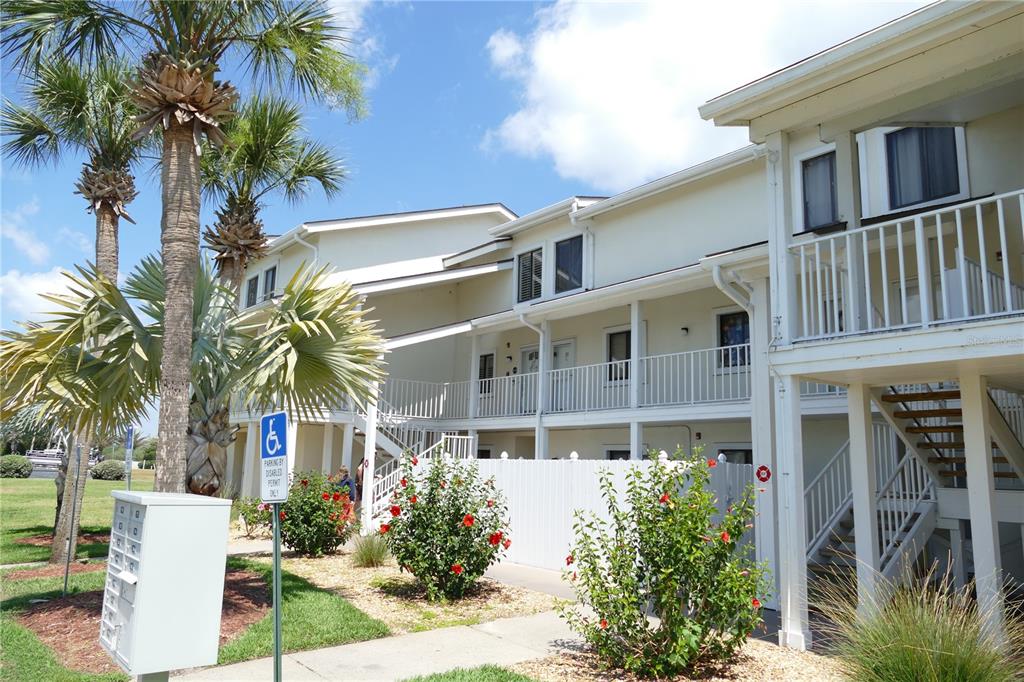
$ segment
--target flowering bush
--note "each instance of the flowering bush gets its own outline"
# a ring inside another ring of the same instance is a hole
[[[300,554],[310,556],[319,556],[334,551],[349,538],[355,527],[355,517],[352,503],[346,491],[339,490],[328,477],[317,471],[310,471],[295,474],[290,488],[288,500],[281,505],[280,524],[282,542]]]
[[[577,603],[560,605],[562,616],[608,663],[642,676],[671,677],[700,662],[729,658],[761,621],[761,604],[768,586],[765,569],[748,558],[751,547],[739,542],[753,519],[753,488],[748,488],[740,500],[720,515],[714,493],[708,489],[711,468],[718,463],[698,456],[685,459],[680,451],[675,462],[656,462],[629,471],[624,491],[615,489],[610,472],[601,473],[601,486],[608,510],[608,522],[581,512],[576,513],[575,540],[563,572],[576,591]]]
[[[401,480],[392,497],[392,503],[379,530],[400,567],[412,573],[424,586],[428,600],[459,599],[501,555],[511,544],[507,527],[505,502],[491,480],[481,480],[476,462],[457,461],[448,457],[432,458],[422,470],[416,467],[416,457],[403,460]]]
[[[271,505],[263,502],[258,498],[250,497],[238,498],[235,503],[241,520],[243,524],[243,531],[247,537],[253,537],[256,532],[261,529],[269,528],[271,523]]]

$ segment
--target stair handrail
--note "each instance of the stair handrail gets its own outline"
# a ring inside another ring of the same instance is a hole
[[[908,451],[888,479],[881,485],[875,501],[879,516],[879,566],[884,569],[888,562],[894,558],[902,540],[901,536],[910,528],[914,515],[920,513],[920,504],[935,499],[935,483],[928,468],[921,463],[912,453]]]
[[[827,538],[828,534],[834,527],[839,518],[847,511],[852,503],[852,489],[850,485],[849,460],[849,439],[847,439],[810,483],[806,486],[804,491],[806,516],[810,526],[806,548],[808,554],[813,554]],[[831,497],[835,498],[830,506],[826,488],[826,492],[819,491],[818,485],[822,480],[845,488],[845,494],[840,495],[837,489]],[[845,471],[839,468],[845,465]],[[845,486],[842,480],[845,476]]]
[[[371,515],[374,519],[383,512],[393,491],[398,487],[400,481],[401,467],[401,458],[395,458],[377,467],[375,473],[371,506]],[[448,445],[451,440],[460,441],[464,439],[472,440],[473,436],[462,436],[450,434],[442,434],[441,438],[435,443],[421,452],[412,452],[418,459],[426,460],[449,452]]]

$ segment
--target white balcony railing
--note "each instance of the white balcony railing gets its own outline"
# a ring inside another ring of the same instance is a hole
[[[750,370],[751,353],[749,343],[733,346],[646,357],[640,361],[641,371],[640,404],[650,406],[745,400],[749,400],[751,393]]]
[[[468,408],[469,382],[461,382],[445,383],[389,378],[382,388],[382,396],[392,408],[396,416],[425,419],[452,418],[464,418],[468,416]]]
[[[861,333],[926,327],[940,323],[1024,313],[1024,287],[1012,282],[1008,244],[1018,239],[1024,226],[1024,189],[856,229],[801,241],[788,248],[796,266],[796,310],[791,312],[797,319],[796,340],[813,340]]]
[[[630,407],[630,360],[623,360],[552,370],[549,374],[549,411],[553,413],[594,411]]]
[[[525,373],[480,380],[478,384],[479,390],[477,409],[477,416],[482,417],[522,416],[536,413],[537,403],[538,373]]]

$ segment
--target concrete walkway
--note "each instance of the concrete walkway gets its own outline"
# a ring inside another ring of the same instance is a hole
[[[509,665],[545,657],[576,638],[554,611],[536,615],[498,620],[473,626],[458,626],[285,655],[282,661],[283,679],[291,680],[397,680],[443,672],[459,667],[476,667],[487,664]],[[240,681],[272,679],[273,663],[271,657],[241,663],[192,671],[173,678],[177,681]]]

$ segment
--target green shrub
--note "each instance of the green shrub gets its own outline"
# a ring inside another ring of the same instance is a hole
[[[124,480],[125,476],[124,461],[106,460],[98,463],[92,467],[90,474],[93,479],[117,481]]]
[[[379,528],[399,566],[413,574],[424,586],[429,600],[459,599],[501,555],[510,545],[504,500],[491,480],[481,481],[475,461],[455,461],[449,457],[432,458],[425,467],[419,469],[416,457],[405,457],[402,463],[402,478],[392,498],[385,522]]]
[[[829,623],[826,634],[847,675],[858,682],[880,682],[894,680],[913,680],[917,682],[942,682],[949,680],[968,682],[1008,682],[1019,679],[1024,668],[1024,625],[1019,612],[1007,611],[1004,622],[1005,638],[1004,645],[983,626],[986,620],[973,596],[973,584],[957,590],[949,573],[938,577],[933,571],[922,579],[906,574],[902,580],[889,580],[877,575],[879,590],[858,613],[854,579],[827,584],[818,605]]]
[[[386,563],[389,555],[388,548],[384,538],[377,534],[373,534],[367,536],[356,538],[353,554],[353,562],[355,566],[362,568],[370,568],[382,566]]]
[[[28,478],[31,474],[33,470],[33,466],[31,462],[27,457],[19,455],[5,455],[0,457],[0,478]]]
[[[355,517],[353,507],[347,493],[338,491],[330,480],[323,474],[317,471],[308,471],[295,474],[290,488],[288,500],[281,505],[280,520],[282,542],[300,554],[307,556],[320,556],[334,551],[349,538],[355,527]]]
[[[577,602],[560,604],[561,615],[607,663],[641,676],[672,677],[699,663],[729,659],[761,621],[761,602],[768,588],[765,569],[748,558],[752,546],[739,543],[754,516],[753,489],[748,487],[741,499],[723,513],[719,513],[713,491],[709,489],[710,469],[718,464],[699,455],[686,459],[681,451],[676,453],[677,461],[656,462],[629,471],[624,490],[616,490],[610,472],[601,472],[600,485],[608,509],[607,522],[596,515],[577,511],[574,527],[575,543],[566,559],[564,574],[576,592]]]
[[[257,531],[269,528],[271,523],[271,506],[258,498],[250,497],[243,497],[235,501],[235,507],[242,522],[244,535],[252,538]]]

